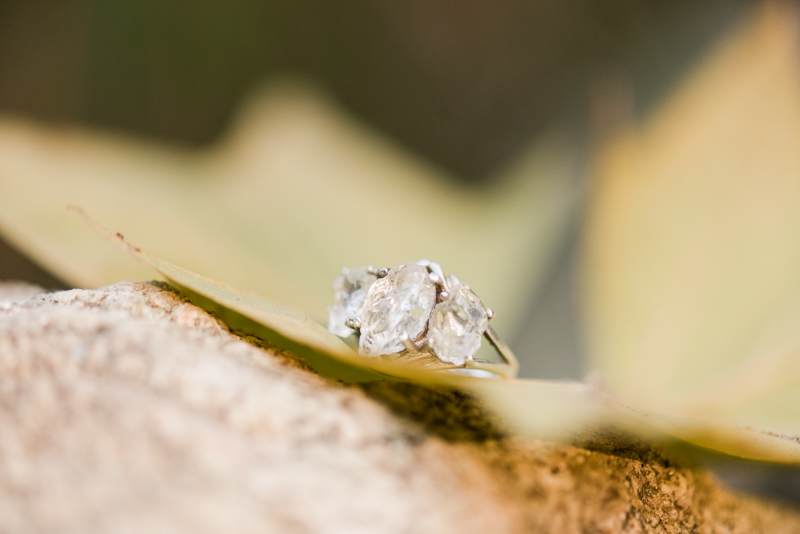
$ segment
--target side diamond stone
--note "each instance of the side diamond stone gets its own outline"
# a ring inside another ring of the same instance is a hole
[[[342,337],[346,337],[354,333],[354,330],[344,325],[346,320],[360,317],[362,305],[370,287],[378,279],[375,275],[369,274],[366,266],[353,269],[344,269],[342,274],[334,280],[333,285],[335,296],[335,304],[328,307],[329,320],[328,329],[333,333]]]
[[[417,339],[425,330],[436,300],[436,288],[429,278],[427,268],[413,263],[405,263],[392,268],[386,277],[379,279],[370,288],[362,307],[359,351],[363,354],[373,356],[396,353],[405,349],[401,337],[405,335],[412,340]]]
[[[429,344],[437,356],[442,360],[459,366],[464,365],[467,359],[473,357],[481,345],[481,338],[488,326],[488,315],[485,308],[479,298],[471,291],[467,285],[451,281],[453,287],[450,292],[451,297],[435,306],[430,322],[427,336]]]

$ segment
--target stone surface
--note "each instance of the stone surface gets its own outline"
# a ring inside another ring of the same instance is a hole
[[[332,285],[334,292],[335,304],[328,307],[329,320],[328,329],[337,336],[347,337],[356,332],[344,324],[347,319],[360,318],[362,305],[370,286],[377,280],[376,276],[368,273],[367,266],[351,269],[344,269],[342,274],[335,279]]]
[[[428,342],[434,352],[441,360],[460,366],[464,365],[466,360],[474,355],[478,350],[481,344],[483,334],[488,326],[488,314],[480,299],[472,292],[466,284],[456,283],[449,283],[449,298],[435,306],[430,322],[427,336]]]
[[[506,437],[474,400],[457,392],[386,381],[352,387],[314,375],[292,355],[253,337],[230,332],[225,325],[159,283],[123,283],[93,291],[74,290],[0,304],[0,533],[214,533],[221,532],[354,533],[682,533],[799,533],[800,516],[783,508],[723,490],[707,473],[664,451],[611,436],[590,436],[580,446]]]
[[[0,284],[0,301],[7,300],[17,301],[20,300],[26,300],[45,292],[45,290],[38,286],[20,282],[5,282]]]
[[[363,305],[362,311],[359,350],[362,354],[373,356],[396,353],[404,349],[401,336],[406,334],[411,341],[417,339],[425,330],[436,300],[436,290],[425,267],[412,263],[405,263],[392,268],[386,277],[380,279],[371,286]]]

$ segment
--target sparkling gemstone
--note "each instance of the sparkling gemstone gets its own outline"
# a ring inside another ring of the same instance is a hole
[[[402,341],[404,334],[411,340],[415,340],[425,330],[436,300],[436,290],[425,267],[412,263],[405,263],[392,268],[386,277],[378,280],[370,287],[361,311],[361,325],[359,349],[362,354],[374,356],[399,352],[405,348]]]
[[[328,329],[335,334],[342,337],[346,337],[354,333],[354,330],[344,325],[347,319],[360,318],[362,305],[370,287],[378,279],[375,275],[369,274],[366,266],[353,269],[344,269],[342,274],[334,280],[333,285],[335,296],[335,305],[328,307],[329,320]]]
[[[430,322],[427,336],[428,342],[434,352],[441,360],[457,365],[464,365],[467,359],[475,355],[481,344],[481,338],[488,326],[488,315],[485,308],[479,298],[470,290],[468,285],[447,279],[452,284],[449,298],[438,304],[434,309]]]

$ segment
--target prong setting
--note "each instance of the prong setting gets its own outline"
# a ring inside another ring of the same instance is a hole
[[[361,320],[357,317],[353,318],[349,318],[345,320],[345,326],[354,330],[357,332],[360,331],[361,324]]]
[[[418,347],[411,341],[409,337],[405,332],[400,335],[400,339],[406,349],[410,353],[415,353],[419,352]]]

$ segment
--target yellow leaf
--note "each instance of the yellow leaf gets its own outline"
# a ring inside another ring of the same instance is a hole
[[[321,320],[332,297],[330,283],[343,267],[372,264],[379,267],[425,257],[446,265],[478,289],[483,300],[500,312],[494,326],[507,333],[515,330],[522,313],[559,241],[580,192],[574,177],[579,175],[573,145],[564,134],[545,135],[485,187],[465,188],[456,178],[412,156],[344,114],[319,93],[298,84],[278,83],[244,109],[234,129],[217,146],[198,152],[158,146],[105,133],[57,130],[9,120],[0,121],[0,233],[42,264],[78,287],[94,287],[125,279],[140,279],[148,275],[102,249],[62,209],[69,204],[79,205],[114,228],[126,228],[133,240],[148,243],[152,250],[190,268],[282,302],[290,302],[308,316]]]
[[[96,231],[160,273],[198,305],[217,314],[231,327],[258,335],[300,355],[321,374],[349,382],[383,380],[410,380],[418,383],[453,387],[472,392],[485,402],[486,406],[514,432],[521,435],[553,439],[572,439],[602,427],[612,427],[652,440],[682,439],[701,445],[759,460],[800,462],[800,443],[783,437],[725,424],[705,425],[691,419],[670,422],[638,412],[587,384],[501,378],[479,378],[447,372],[441,361],[437,367],[422,366],[401,358],[391,361],[358,355],[338,338],[300,313],[273,301],[245,292],[178,267],[126,242],[121,234],[108,231],[92,221],[78,210]]]
[[[687,423],[687,436],[745,455],[754,454],[732,444],[736,441],[726,425],[751,428],[789,435],[800,435],[800,168],[800,44],[797,12],[787,4],[773,3],[763,5],[752,19],[725,41],[640,128],[633,128],[601,152],[596,168],[595,193],[588,218],[584,275],[592,366],[604,374],[610,390],[625,402]],[[697,437],[714,433],[714,439]]]

